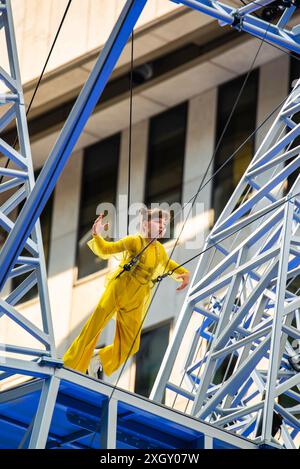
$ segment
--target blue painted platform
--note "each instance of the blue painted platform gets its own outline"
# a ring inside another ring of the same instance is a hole
[[[56,376],[60,378],[60,384],[47,441],[47,448],[77,449],[100,448],[101,434],[108,422],[103,415],[103,409],[111,396],[116,404],[115,445],[117,449],[158,449],[213,448],[217,449],[248,448],[258,448],[252,442],[220,429],[214,427],[166,406],[135,394],[83,375],[67,369],[56,370]],[[25,435],[36,413],[43,383],[43,379],[35,378],[17,387],[1,392],[0,397],[0,449],[11,449],[18,448],[23,440],[23,447],[26,447]],[[115,431],[110,428],[110,432]]]

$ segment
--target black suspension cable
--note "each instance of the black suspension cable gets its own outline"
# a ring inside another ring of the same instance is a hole
[[[261,128],[284,103],[288,99],[288,95],[271,111],[261,123],[240,145],[220,166],[204,184],[201,190],[203,190],[206,186],[234,157],[241,149]],[[142,248],[136,256],[132,259],[131,263],[128,263],[128,268],[124,266],[125,270],[130,270],[130,267],[134,265],[138,260],[138,259],[147,248],[151,244],[159,237],[155,237],[146,245]],[[197,191],[186,203],[180,211],[184,210],[185,206],[191,202],[198,194]],[[171,217],[172,222],[176,217]],[[116,278],[120,275],[119,274]],[[161,230],[159,233],[160,234]]]
[[[264,41],[263,38],[253,60],[237,97],[231,111],[220,137],[215,148],[197,191],[189,200],[177,214],[177,215],[171,218],[170,222],[174,221],[174,220],[178,214],[183,212],[186,206],[192,201],[192,204],[185,219],[171,252],[170,259],[173,253],[176,248],[189,216],[199,194],[216,175],[235,155],[239,150],[248,140],[253,135],[254,135],[270,116],[250,135],[247,140],[243,142],[241,146],[217,169],[203,186],[203,184],[207,174],[223,139],[225,133],[231,120],[242,93],[244,89]],[[118,274],[117,278],[122,275],[124,271],[128,271],[137,263],[139,258],[146,249],[160,236],[161,230],[160,230],[157,236],[151,239],[128,263],[124,265],[123,270]],[[277,109],[287,98],[284,99],[273,112],[274,113]],[[161,280],[161,276],[159,276],[157,280]],[[267,32],[266,30],[265,37]]]
[[[286,100],[289,97],[285,97],[279,104],[255,130],[240,146],[218,169],[208,180],[204,185],[201,190],[205,187],[224,166],[231,160],[247,141],[255,135],[255,134]],[[119,277],[125,271],[129,270],[137,263],[140,256],[159,236],[160,232],[159,231],[159,235],[153,239],[143,247],[139,253],[131,259],[131,261],[124,265],[123,271],[120,272],[117,277]],[[294,58],[300,62],[300,57],[293,54],[293,53],[289,52],[270,42],[264,37],[263,42],[279,50],[289,56]],[[195,193],[190,199],[184,206],[181,210],[182,211],[186,205],[192,201],[196,196],[197,198],[198,193]],[[171,217],[170,222],[171,222],[175,219]],[[256,2],[250,2],[253,3],[259,4]],[[248,5],[245,2],[244,5]],[[265,6],[264,4],[259,6]],[[268,29],[270,25],[269,22]],[[267,33],[266,30],[265,37]]]
[[[129,224],[130,220],[129,216],[130,200],[131,174],[131,170],[132,148],[132,126],[133,104],[133,74],[134,52],[134,31],[132,31],[131,38],[131,53],[130,76],[130,94],[129,117],[129,137],[128,160],[128,189],[127,212],[127,235],[129,235]]]
[[[299,61],[300,60],[299,56],[295,55],[290,51],[288,51],[282,48],[274,43],[269,42],[266,38],[264,42],[266,42],[265,43],[279,50],[289,56],[294,58]],[[272,4],[266,5],[262,5],[256,2],[249,2],[248,4],[242,0],[240,0],[241,3],[245,6],[246,6],[250,3],[254,3],[261,6],[262,7],[267,7]],[[253,15],[257,17],[257,18],[261,20],[260,16],[255,12],[252,12],[251,15]],[[256,37],[255,35],[254,37]]]
[[[300,192],[299,192],[289,197],[286,197],[284,201],[280,204],[278,204],[274,207],[272,207],[264,213],[251,220],[250,222],[246,224],[241,228],[234,231],[228,235],[224,236],[219,243],[230,237],[237,232],[242,230],[248,226],[266,215],[280,206],[286,204],[290,200],[300,195]],[[113,386],[112,392],[104,405],[109,405],[110,401],[115,390],[118,382],[121,376],[128,359],[136,338],[139,334],[151,305],[153,301],[155,295],[158,290],[159,284],[157,284],[156,289],[153,295],[142,322],[137,334],[133,342],[128,355],[122,367],[117,381]],[[184,265],[192,260],[197,257],[201,255],[214,247],[218,243],[216,243],[209,246],[204,250],[198,253],[198,254],[181,265]],[[94,435],[92,442],[88,447],[91,447],[95,437],[96,433],[100,430],[101,426],[101,419],[93,433]]]

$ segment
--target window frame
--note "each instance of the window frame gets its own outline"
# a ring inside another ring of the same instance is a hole
[[[118,186],[120,167],[120,163],[122,143],[122,132],[117,132],[117,133],[104,138],[88,146],[83,149],[83,159],[81,168],[79,204],[77,221],[76,236],[75,262],[74,271],[74,284],[84,283],[86,279],[90,279],[96,277],[105,273],[110,270],[110,259],[103,261],[104,266],[86,275],[79,277],[79,243],[80,221],[80,217],[83,205],[83,197],[84,171],[85,158],[88,152],[92,147],[96,147],[107,141],[111,140],[115,138],[118,139],[117,145],[118,151],[117,159],[116,180],[116,184],[115,188],[113,204],[116,205],[118,190]]]

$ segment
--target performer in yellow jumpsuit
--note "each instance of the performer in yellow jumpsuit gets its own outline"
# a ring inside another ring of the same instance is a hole
[[[105,227],[102,223],[103,214],[98,217],[93,226],[92,234],[93,238],[86,243],[96,256],[106,259],[117,253],[123,252],[123,261],[119,264],[118,268],[106,276],[105,289],[92,315],[87,321],[79,335],[73,342],[63,357],[64,365],[75,370],[85,373],[93,355],[99,335],[111,318],[116,314],[116,329],[113,343],[102,348],[98,351],[104,373],[108,376],[118,369],[130,355],[134,355],[139,350],[141,326],[151,299],[151,290],[154,285],[152,279],[179,266],[176,262],[168,258],[165,248],[157,239],[151,243],[139,258],[139,262],[129,271],[125,271],[117,278],[118,273],[123,270],[123,265],[135,256],[152,239],[157,237],[157,232],[161,238],[165,233],[168,220],[168,212],[159,210],[161,216],[157,216],[158,209],[145,209],[141,233],[127,236],[115,242],[105,240],[101,235],[97,234],[97,230]],[[189,271],[183,267],[180,267],[170,276],[181,283],[177,290],[184,288],[189,283]]]

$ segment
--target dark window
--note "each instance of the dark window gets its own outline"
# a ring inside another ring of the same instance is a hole
[[[144,202],[149,208],[152,203],[177,203],[181,204],[182,200],[182,190],[185,148],[186,134],[187,112],[188,107],[187,102],[175,107],[152,118],[150,122],[148,152],[148,158]],[[174,223],[171,223],[170,230],[170,237],[174,236]],[[161,239],[162,243],[168,239]]]
[[[292,57],[290,57],[290,74],[289,81],[290,85],[289,88],[289,94],[292,90],[292,82],[299,79],[300,75],[300,65],[299,61],[300,57],[299,55],[299,59]],[[284,195],[286,195],[289,191],[296,180],[299,173],[299,167],[294,172],[289,175],[287,179],[287,183],[284,188]],[[296,147],[300,145],[300,137],[298,136],[293,142],[286,150],[289,150]],[[298,112],[292,116],[292,120],[298,124],[300,121],[300,113]],[[291,163],[294,159],[298,157],[296,154],[293,158],[289,158],[285,163],[286,166]]]
[[[53,210],[54,190],[48,200],[40,216],[40,220],[42,237],[45,258],[46,268],[48,270],[49,262],[50,244],[51,234],[52,218]],[[32,288],[22,297],[21,302],[27,301],[34,298],[38,293],[38,289],[37,284]],[[12,291],[25,280],[31,272],[12,278]],[[42,168],[40,168],[34,172],[34,177],[36,181],[39,175]],[[20,255],[22,256],[26,256],[30,255],[24,247]],[[24,200],[18,207],[18,212],[19,214],[25,202]]]
[[[120,139],[120,133],[113,136],[89,147],[85,149],[81,188],[81,198],[78,231],[77,256],[78,279],[93,273],[107,266],[107,260],[101,259],[93,254],[86,244],[91,237],[91,231],[93,223],[97,217],[96,210],[99,203],[111,203],[115,205],[116,201],[117,182],[119,161]]]
[[[136,360],[135,393],[148,397],[149,396],[162,361],[168,345],[169,339],[170,323],[160,325],[154,329],[141,333],[140,350],[135,354]]]
[[[239,99],[236,107],[215,156],[214,165],[214,171],[215,173],[248,137],[255,130],[256,122],[258,79],[259,73],[256,68],[250,75]],[[212,204],[215,215],[215,220],[218,218],[233,192],[248,166],[254,154],[254,138],[250,138],[228,163],[213,177]],[[216,146],[222,134],[245,79],[245,74],[221,85],[218,90],[216,133]]]
[[[214,31],[213,37],[207,37],[207,41],[198,45],[194,42],[190,42],[174,49],[165,54],[151,60],[138,65],[134,70],[133,77],[133,88],[138,91],[139,87],[144,85],[145,82],[150,83],[162,79],[162,76],[169,73],[175,74],[177,69],[183,65],[188,63],[219,47],[229,43],[237,37],[239,33],[235,30],[220,28]],[[75,103],[75,97],[67,101],[61,100],[60,105],[49,109],[44,113],[29,119],[29,131],[31,137],[36,136],[47,128],[59,128],[65,121],[69,115]],[[128,93],[129,70],[120,76],[111,79],[106,86],[96,106],[96,112],[105,104],[108,108],[113,100],[122,99],[123,93]],[[2,138],[7,142],[13,142],[15,137],[16,128],[11,128],[2,134]]]

